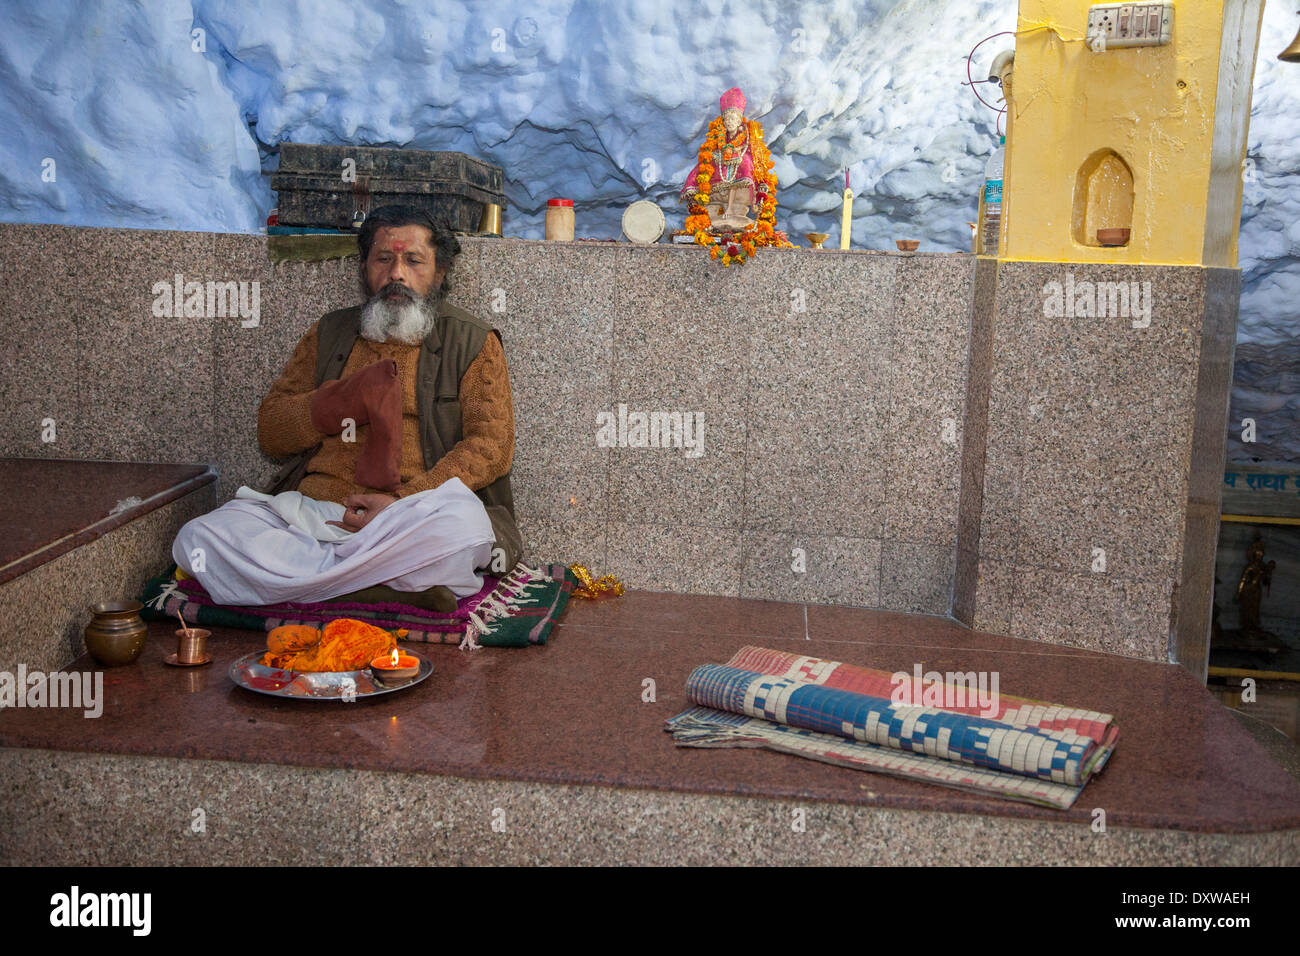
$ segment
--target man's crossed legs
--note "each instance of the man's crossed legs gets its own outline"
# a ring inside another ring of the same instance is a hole
[[[495,535],[482,501],[456,477],[434,489],[399,499],[383,509],[356,533],[323,527],[326,520],[341,520],[344,505],[307,498],[278,496],[276,503],[239,497],[183,526],[171,552],[178,566],[197,580],[216,603],[232,606],[259,606],[291,602],[312,603],[383,583],[399,591],[423,591],[441,584],[461,598],[477,591],[483,584],[475,569],[489,566]]]

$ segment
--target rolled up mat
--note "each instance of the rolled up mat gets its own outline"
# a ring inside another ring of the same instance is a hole
[[[742,648],[727,662],[727,666],[781,676],[876,697],[891,698],[896,682],[894,673],[749,645]],[[1112,715],[999,693],[994,713],[985,714],[975,702],[966,707],[945,705],[944,710],[987,717],[1020,727],[1027,726],[1050,730],[1071,730],[1104,746],[1113,746],[1119,732]],[[971,690],[971,682],[966,682],[964,690]],[[947,684],[946,688],[956,691],[955,685]],[[954,693],[947,700],[957,699]]]
[[[1089,778],[1106,764],[1118,732],[1107,714],[1082,723],[1105,726],[1104,744],[1074,730],[1027,726],[936,708],[893,704],[890,700],[811,682],[833,679],[840,662],[801,658],[818,665],[802,679],[722,665],[708,665],[696,669],[687,680],[688,698],[698,705],[666,722],[678,745],[696,747],[762,747],[826,762],[1062,809],[1070,808]],[[766,662],[775,669],[800,657],[760,648],[745,648],[732,659],[742,658],[746,651],[778,656]],[[1050,725],[1057,718],[1017,708]],[[857,677],[850,669],[838,678],[850,682]],[[1073,708],[1055,707],[1056,712],[1075,713]]]
[[[919,752],[990,769],[1013,772],[1075,786],[1080,785],[1097,743],[1072,731],[1045,731],[1038,728],[1017,728],[999,721],[932,708],[893,704],[890,700],[721,665],[705,665],[694,669],[687,682],[688,699],[699,705],[906,751]]]

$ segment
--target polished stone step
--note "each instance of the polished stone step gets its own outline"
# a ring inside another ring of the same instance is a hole
[[[433,677],[405,692],[353,703],[285,700],[247,692],[228,679],[230,662],[264,645],[260,632],[214,629],[211,666],[181,671],[161,663],[174,648],[174,627],[152,621],[148,646],[135,664],[105,671],[104,715],[90,721],[74,710],[12,710],[0,715],[0,764],[19,790],[0,822],[11,834],[8,863],[30,861],[46,846],[42,834],[80,798],[81,780],[110,781],[111,800],[136,806],[140,825],[116,831],[110,815],[85,823],[97,844],[138,862],[255,862],[269,840],[293,844],[301,860],[331,861],[353,824],[377,836],[365,862],[427,862],[441,852],[463,862],[694,860],[707,847],[739,847],[734,860],[763,859],[762,840],[770,840],[772,859],[814,862],[972,862],[988,847],[1005,849],[985,862],[1011,862],[1024,852],[1039,863],[1300,863],[1300,786],[1183,667],[975,632],[945,618],[778,602],[632,591],[620,598],[572,602],[546,647],[460,652],[454,645],[413,646],[435,664]],[[662,722],[686,708],[685,678],[696,665],[723,661],[750,642],[887,670],[997,671],[1002,692],[1114,713],[1121,731],[1114,757],[1069,811],[1049,810],[761,751],[677,749]],[[227,836],[190,847],[170,811],[144,798],[154,792],[222,809]],[[286,812],[280,792],[333,793],[350,812]],[[492,844],[487,823],[500,800],[529,837]],[[800,845],[791,835],[790,814],[805,807],[818,835]],[[386,801],[413,840],[397,844],[381,834]],[[228,801],[222,779],[243,796]],[[96,669],[84,658],[71,669]]]
[[[91,604],[137,599],[145,581],[169,567],[171,543],[185,522],[214,508],[216,473],[210,465],[40,459],[4,458],[0,460],[0,489],[12,504],[3,524],[6,533],[0,536],[0,670],[14,671],[20,663],[29,669],[49,671],[66,665],[84,652],[82,632],[91,619]]]
[[[93,540],[216,479],[215,471],[208,465],[48,459],[0,458],[0,488],[12,506],[4,521],[6,532],[0,539],[0,585]]]

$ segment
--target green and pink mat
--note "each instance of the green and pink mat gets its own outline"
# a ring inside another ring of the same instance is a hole
[[[947,707],[926,706],[929,694],[915,705],[894,691],[905,684],[888,672],[748,645],[723,664],[698,666],[687,679],[687,697],[696,706],[668,720],[665,728],[679,746],[764,748],[820,761],[1060,809],[1069,809],[1089,780],[1104,767],[1114,748],[1120,731],[1110,714],[998,694],[995,700]],[[969,683],[943,685],[942,701],[969,701]]]
[[[147,582],[141,599],[143,618],[176,620],[178,613],[191,625],[266,631],[284,625],[305,625],[317,627],[337,618],[352,618],[389,630],[406,629],[406,641],[493,647],[523,647],[545,643],[578,583],[574,576],[564,565],[554,564],[532,569],[522,564],[503,577],[484,575],[484,584],[478,592],[455,602],[454,610],[438,610],[419,595],[412,595],[412,603],[387,600],[340,600],[316,603],[289,603],[259,607],[232,607],[215,604],[198,582],[190,578],[177,579],[175,563],[165,573]]]

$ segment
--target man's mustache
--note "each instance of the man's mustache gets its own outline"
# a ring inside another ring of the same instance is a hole
[[[408,287],[399,283],[391,282],[382,287],[376,294],[375,298],[386,298],[391,294],[397,294],[405,297],[411,301],[415,301],[417,297],[413,291]]]

